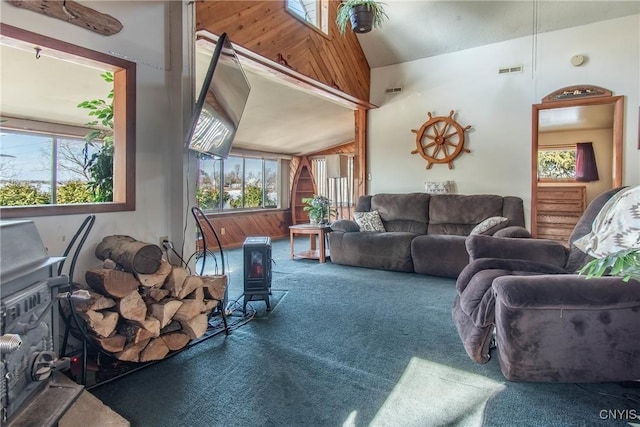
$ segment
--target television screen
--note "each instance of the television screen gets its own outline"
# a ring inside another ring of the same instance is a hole
[[[187,141],[188,147],[193,150],[222,158],[228,157],[245,106],[250,92],[250,86],[237,56],[227,36],[224,32],[219,38],[209,64],[196,104],[192,123]]]

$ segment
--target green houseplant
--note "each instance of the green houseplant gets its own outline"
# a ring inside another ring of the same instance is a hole
[[[578,273],[585,274],[587,279],[593,277],[601,277],[605,275],[619,276],[623,278],[623,281],[628,282],[631,278],[640,281],[640,249],[634,248],[630,248],[601,258],[597,258],[587,263]]]
[[[389,18],[384,10],[385,3],[374,0],[344,0],[338,7],[336,21],[339,31],[344,34],[349,22],[353,31],[357,33],[367,33],[373,28],[380,27],[384,21]]]
[[[316,195],[310,198],[303,198],[302,202],[306,204],[304,211],[308,212],[310,221],[313,224],[318,224],[323,225],[328,223],[330,215],[335,213],[335,209],[331,207],[331,200],[324,196]]]

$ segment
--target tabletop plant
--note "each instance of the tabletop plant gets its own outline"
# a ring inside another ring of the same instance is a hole
[[[330,215],[335,213],[335,209],[331,207],[331,200],[325,196],[315,195],[313,197],[307,198],[302,198],[302,202],[307,205],[302,209],[308,213],[311,224],[323,225],[328,223]]]

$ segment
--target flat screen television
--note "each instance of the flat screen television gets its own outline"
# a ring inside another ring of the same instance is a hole
[[[188,148],[192,150],[221,158],[228,158],[250,91],[250,86],[236,53],[225,32],[218,39],[205,76],[196,104],[187,140]]]

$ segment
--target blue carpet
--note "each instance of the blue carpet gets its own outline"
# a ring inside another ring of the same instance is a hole
[[[451,307],[455,296],[454,280],[426,276],[349,267],[307,260],[289,260],[289,242],[285,240],[273,243],[274,268],[272,288],[278,304],[268,313],[262,301],[249,302],[256,312],[253,319],[227,336],[219,335],[197,344],[175,356],[92,390],[97,397],[136,426],[394,426],[422,425],[497,426],[628,426],[633,419],[615,419],[608,411],[626,411],[627,416],[640,405],[622,397],[624,393],[640,394],[616,384],[556,384],[512,383],[504,379],[495,359],[484,365],[475,364],[466,355],[451,319]],[[232,301],[242,295],[242,251],[238,249],[226,252],[230,282],[229,294]]]

